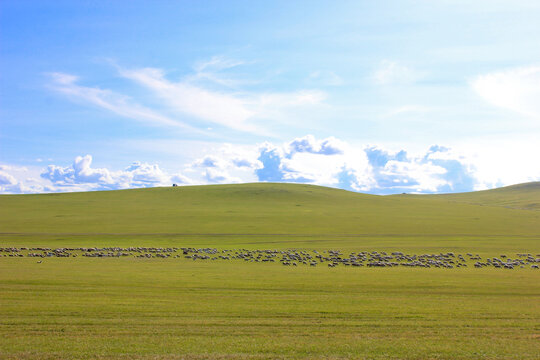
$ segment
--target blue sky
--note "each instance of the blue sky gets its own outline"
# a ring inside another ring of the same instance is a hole
[[[69,1],[1,1],[0,6],[0,193],[100,190],[149,186],[266,181],[304,182],[380,194],[407,192],[448,192],[476,190],[540,179],[540,9],[538,1],[457,0],[423,1],[152,1]]]

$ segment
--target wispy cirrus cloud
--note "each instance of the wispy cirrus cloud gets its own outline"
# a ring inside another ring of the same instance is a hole
[[[345,84],[345,82],[342,77],[341,77],[332,71],[318,70],[310,73],[308,79],[308,81],[321,84],[327,86],[340,86]]]
[[[201,61],[195,62],[194,69],[199,73],[209,70],[213,71],[218,70],[228,69],[233,68],[245,64],[245,62],[240,60],[228,58],[224,56],[214,56],[209,59]]]
[[[218,91],[204,87],[196,82],[202,76],[202,72],[197,72],[196,76],[175,82],[167,79],[165,73],[162,69],[152,68],[126,69],[118,68],[121,75],[126,78],[134,81],[151,91],[164,101],[166,105],[181,113],[203,121],[208,124],[213,123],[235,130],[264,135],[268,135],[267,130],[257,122],[261,120],[274,121],[290,108],[312,106],[322,103],[326,97],[323,91],[315,90],[301,90],[289,92]],[[233,62],[222,64],[223,60],[216,64],[216,60],[208,64],[201,65],[197,68],[204,70],[216,67],[221,68],[241,65]],[[210,71],[204,72],[204,77],[222,85],[230,80],[224,80]]]
[[[434,110],[434,108],[421,105],[417,105],[412,104],[408,105],[405,105],[394,109],[383,115],[386,117],[390,117],[403,115],[418,114],[424,114],[430,112]]]
[[[402,84],[411,83],[423,77],[423,74],[418,71],[400,63],[396,61],[387,60],[383,60],[373,74],[373,79],[375,83],[379,85]]]
[[[198,82],[205,81],[229,88],[239,88],[241,85],[252,82],[248,80],[230,76],[227,72],[239,66],[246,65],[245,61],[235,59],[231,59],[224,56],[214,56],[209,59],[196,62],[193,67],[194,73],[185,77],[185,81],[194,82]]]
[[[154,68],[143,68],[131,70],[120,69],[120,74],[126,78],[132,80],[145,87],[153,92],[175,110],[204,121],[219,124],[237,130],[251,132],[257,132],[257,128],[246,121],[250,118],[256,114],[248,108],[249,102],[241,97],[209,90],[192,85],[186,81],[174,82],[170,81],[166,78],[163,70]]]
[[[122,117],[144,122],[148,124],[182,128],[184,129],[195,130],[194,128],[178,120],[165,116],[158,112],[135,102],[129,97],[107,89],[102,89],[98,87],[90,87],[77,84],[79,79],[76,75],[55,72],[50,74],[52,81],[48,86],[55,91],[65,95],[75,101],[81,101],[112,112]]]
[[[112,112],[120,116],[156,125],[168,127],[177,127],[210,135],[206,130],[215,125],[238,131],[261,135],[272,135],[264,124],[278,123],[290,111],[322,104],[326,98],[326,93],[316,89],[301,89],[294,91],[276,92],[241,90],[243,82],[231,76],[224,76],[221,72],[244,64],[244,62],[217,56],[195,64],[194,72],[174,81],[168,78],[165,70],[157,68],[124,68],[112,62],[120,76],[137,84],[161,100],[161,104],[143,105],[147,102],[142,98],[137,99],[124,94],[131,91],[126,87],[122,92],[95,86],[79,85],[79,79],[76,75],[58,72],[49,74],[51,79],[50,88],[59,93],[63,94],[72,100],[95,106]]]

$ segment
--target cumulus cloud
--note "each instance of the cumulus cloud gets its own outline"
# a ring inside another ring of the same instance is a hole
[[[212,168],[221,168],[225,166],[223,160],[215,156],[211,155],[207,155],[200,159],[197,159],[192,165],[193,167]]]
[[[353,153],[346,155],[346,145],[344,142],[332,137],[320,140],[311,135],[308,135],[294,139],[282,145],[276,145],[266,142],[259,147],[259,160],[262,166],[255,171],[259,181],[280,181],[317,184],[329,186],[334,186],[337,184],[336,175],[345,163],[347,158],[352,158]],[[354,163],[353,167],[358,168],[358,164],[361,159],[355,158],[352,162]]]
[[[243,181],[240,178],[232,176],[224,169],[208,168],[204,170],[204,178],[207,183],[214,184],[219,183],[223,184],[228,183],[239,183]]]
[[[171,177],[162,171],[157,164],[151,164],[139,162],[134,162],[123,171],[119,175],[127,179],[128,181],[126,185],[130,187],[147,187],[167,185],[171,183]],[[181,182],[176,182],[186,184],[185,180]],[[176,175],[177,179],[180,175]]]
[[[394,152],[375,147],[369,147],[365,149],[369,162],[375,183],[371,191],[381,193],[416,192],[424,193],[468,191],[474,190],[475,181],[472,168],[468,165],[458,156],[452,153],[450,148],[434,145],[428,149],[426,153],[420,156],[409,156],[405,150]]]
[[[336,175],[337,182],[335,187],[346,190],[360,192],[367,192],[375,186],[375,182],[371,175],[370,171],[361,171],[356,168],[352,168],[345,164],[344,164]]]
[[[91,155],[77,156],[70,166],[52,164],[41,171],[40,179],[33,178],[33,174],[26,168],[0,164],[0,193],[18,193],[120,189],[140,187],[169,186],[173,183],[184,185],[249,182],[282,182],[309,183],[377,194],[453,192],[470,191],[521,182],[540,180],[540,174],[537,167],[531,166],[529,158],[508,151],[510,147],[496,146],[492,152],[469,149],[463,153],[472,154],[478,153],[478,157],[464,157],[451,147],[434,145],[420,152],[411,153],[403,149],[391,150],[382,146],[355,146],[333,138],[321,139],[308,135],[280,144],[267,142],[250,146],[226,144],[185,164],[179,164],[183,169],[174,173],[169,173],[155,164],[136,162],[120,170],[93,167]],[[519,149],[522,154],[538,153],[538,144]]]
[[[177,174],[173,174],[171,177],[172,184],[173,183],[179,185],[192,185],[193,183],[193,181],[185,175],[179,173]]]
[[[443,192],[464,192],[474,190],[478,180],[475,176],[476,168],[471,164],[467,163],[463,157],[453,153],[452,149],[442,146],[434,145],[429,149],[424,158],[424,161],[444,169],[445,171],[438,176],[446,182],[438,187],[436,191]]]
[[[417,192],[421,193],[470,191],[474,189],[475,183],[472,167],[448,148],[434,145],[422,154],[411,156],[404,150],[392,152],[381,147],[368,146],[360,149],[354,148],[340,141],[339,151],[332,147],[333,151],[324,151],[324,144],[329,144],[333,141],[317,140],[312,136],[304,136],[282,146],[265,143],[260,149],[259,157],[262,167],[255,171],[259,181],[277,181],[309,183],[332,186],[354,191],[362,191],[381,194],[388,194],[404,192]]]
[[[540,181],[540,164],[538,161],[538,154],[540,154],[540,145],[537,134],[533,132],[528,137],[519,136],[519,139],[513,138],[511,134],[506,134],[502,136],[493,136],[472,142],[468,141],[455,145],[454,148],[459,149],[461,153],[467,154],[467,158],[453,157],[460,159],[461,164],[466,164],[472,169],[475,181],[474,190],[483,190],[495,187],[533,181]]]
[[[0,194],[33,194],[38,193],[51,192],[52,190],[50,187],[42,186],[38,184],[27,184],[18,181],[17,183],[9,185],[0,185]]]
[[[35,193],[38,193],[51,190],[47,187],[42,185],[35,179],[31,177],[28,177],[29,173],[28,169],[25,167],[6,165],[0,165],[0,193],[5,194]]]
[[[278,148],[273,147],[271,144],[267,143],[262,148],[261,146],[260,155],[258,159],[263,166],[255,171],[259,181],[270,182],[280,182],[285,180],[285,173],[282,167],[283,152]]]
[[[249,174],[261,167],[260,162],[254,158],[254,153],[240,149],[236,149],[230,145],[225,145],[219,151],[220,155],[206,155],[194,161],[186,167],[186,171],[193,173],[199,179],[200,183],[236,183],[256,180]]]
[[[239,158],[233,158],[232,161],[233,165],[239,168],[258,168],[260,164],[258,161],[250,161],[249,159]]]
[[[528,66],[490,73],[475,77],[470,82],[472,89],[483,99],[491,105],[509,110],[538,119],[540,116],[540,90],[540,66]]]
[[[121,171],[112,171],[106,168],[92,168],[92,155],[90,155],[76,157],[72,165],[66,167],[55,165],[49,165],[41,174],[42,178],[50,181],[57,190],[72,191],[95,190],[106,190],[147,187],[162,186],[170,185],[172,182],[182,184],[191,184],[190,179],[181,174],[170,175],[161,170],[157,164],[151,164],[140,162],[135,162]]]
[[[259,181],[276,182],[282,181],[306,183],[314,183],[327,184],[331,183],[328,178],[329,168],[335,168],[339,162],[335,158],[329,159],[324,159],[332,155],[342,155],[344,152],[344,143],[333,137],[328,138],[321,140],[317,140],[313,135],[305,135],[307,136],[297,138],[283,145],[276,145],[266,142],[259,147],[259,155],[258,160],[262,166],[255,171]]]
[[[302,152],[306,152],[315,154],[332,155],[338,154],[342,154],[344,145],[341,141],[333,137],[327,138],[321,141],[317,141],[314,136],[308,135],[303,137],[297,138],[289,143],[289,155],[296,153]]]
[[[10,174],[3,171],[0,171],[0,185],[13,185],[17,184],[17,180],[11,175]]]
[[[113,184],[113,180],[110,173],[107,169],[101,168],[96,169],[91,167],[92,159],[90,155],[76,157],[72,165],[68,167],[63,167],[55,165],[49,165],[46,170],[46,171],[41,174],[41,177],[49,180],[57,185],[71,185],[87,183],[88,184],[98,184],[102,186],[105,186]]]

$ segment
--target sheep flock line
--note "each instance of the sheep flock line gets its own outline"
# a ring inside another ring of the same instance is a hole
[[[293,249],[279,250],[226,249],[220,250],[215,248],[169,247],[164,248],[158,247],[104,247],[100,248],[94,247],[61,248],[29,247],[0,247],[0,257],[29,257],[38,258],[38,263],[42,263],[44,258],[75,258],[79,256],[94,258],[123,258],[127,257],[147,259],[149,258],[178,259],[193,261],[236,261],[270,263],[279,263],[285,266],[314,266],[325,265],[329,267],[343,266],[358,267],[403,267],[426,268],[442,268],[449,269],[466,267],[483,268],[514,269],[521,268],[540,269],[540,254],[518,253],[512,258],[504,254],[484,259],[477,254],[468,253],[464,255],[451,252],[435,254],[406,254],[402,252],[385,252],[371,251],[351,252],[345,256],[341,250],[326,250],[322,251]]]

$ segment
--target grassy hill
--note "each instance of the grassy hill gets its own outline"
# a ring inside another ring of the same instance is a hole
[[[0,359],[411,359],[539,359],[538,339],[540,319],[540,272],[529,267],[507,270],[491,268],[384,268],[317,265],[282,266],[279,262],[224,261],[195,261],[191,258],[83,257],[12,257],[2,254],[0,264]],[[375,196],[316,186],[266,183],[258,184],[176,187],[101,192],[0,196],[0,246],[157,246],[276,249],[285,248],[355,251],[403,251],[410,254],[449,252],[480,254],[484,259],[505,254],[514,259],[517,252],[540,254],[540,212],[527,205],[537,200],[540,189],[533,184],[468,194]]]
[[[25,195],[0,195],[0,239],[15,241],[22,238],[49,239],[85,237],[126,239],[131,237],[164,238],[170,239],[190,237],[270,237],[274,238],[298,236],[331,238],[336,237],[441,237],[451,238],[476,237],[540,237],[540,211],[527,211],[540,195],[540,188],[537,183],[474,193],[430,196],[420,195],[388,196],[376,196],[317,186],[292,184],[257,183],[255,184],[196,186],[79,193]]]
[[[490,190],[465,193],[454,194],[432,195],[435,197],[447,200],[467,203],[472,204],[492,206],[501,206],[509,208],[532,210],[540,210],[540,182],[532,182],[522,184],[514,185]]]

